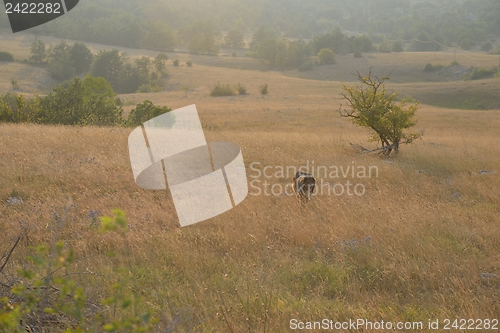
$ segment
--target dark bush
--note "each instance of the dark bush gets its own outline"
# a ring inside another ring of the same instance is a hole
[[[473,67],[472,67],[470,72],[468,74],[465,79],[468,80],[476,80],[485,78],[492,77],[497,73],[498,73],[498,68],[494,67],[490,69],[489,69],[482,67],[477,68]]]
[[[241,84],[242,83],[238,83],[235,87],[235,88],[238,92],[239,95],[245,95],[247,94],[247,90],[246,86]]]
[[[298,67],[298,70],[301,71],[308,71],[313,69],[314,67],[313,61],[309,59],[308,59]]]
[[[130,113],[127,119],[126,124],[129,126],[139,126],[146,121],[173,110],[165,106],[162,107],[156,106],[149,100],[146,100],[142,103],[137,105]]]
[[[76,78],[62,85],[56,86],[51,93],[44,97],[36,96],[32,98],[14,94],[8,94],[0,97],[0,122],[57,124],[72,125],[122,125],[122,108],[118,106],[116,95],[111,86],[105,79],[93,77],[89,75],[83,79]]]
[[[322,48],[318,54],[318,60],[321,65],[332,64],[333,64],[337,61],[335,61],[335,56],[334,52],[330,49],[326,48]]]
[[[429,63],[427,63],[422,71],[427,73],[434,72],[435,72],[444,67],[442,64],[439,64],[433,65]]]
[[[395,52],[403,52],[404,50],[402,45],[399,41],[395,41],[397,42],[393,43],[392,47],[392,51]]]
[[[268,93],[268,85],[267,83],[262,85],[259,88],[260,91],[262,95],[267,95]]]
[[[231,85],[227,84],[222,84],[218,81],[212,88],[211,86],[211,91],[210,95],[213,96],[230,96],[235,95],[235,91],[233,87]]]
[[[488,42],[487,42],[481,45],[481,51],[489,52],[490,51],[494,48],[493,47],[492,43]]]
[[[14,58],[12,54],[8,52],[0,52],[0,61],[7,62],[13,62],[14,60]]]

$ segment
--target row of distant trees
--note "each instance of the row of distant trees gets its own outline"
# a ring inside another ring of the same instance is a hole
[[[500,2],[496,0],[436,1],[413,2],[409,0],[353,0],[349,1],[333,0],[302,1],[284,0],[267,1],[257,0],[250,4],[242,0],[192,1],[170,2],[138,2],[134,0],[109,1],[99,0],[89,0],[79,4],[78,10],[34,29],[37,33],[54,35],[58,37],[119,46],[150,49],[162,52],[174,50],[179,44],[184,43],[195,53],[209,54],[214,52],[214,46],[223,44],[226,36],[230,40],[239,40],[242,33],[256,30],[264,22],[287,37],[311,39],[333,29],[339,25],[350,31],[367,34],[373,42],[378,44],[385,38],[392,40],[403,39],[436,40],[447,46],[458,45],[466,50],[478,43],[485,43],[489,34],[497,35],[500,30]],[[8,26],[7,18],[2,16],[0,20],[0,26]],[[219,30],[231,31],[225,36],[220,35]],[[205,22],[213,22],[209,27]]]
[[[108,81],[101,77],[95,77],[90,74],[83,79],[75,78],[55,87],[48,95],[42,96],[27,97],[21,94],[9,93],[0,97],[0,122],[78,125],[111,125],[138,126],[147,120],[171,110],[170,108],[155,106],[151,101],[147,100],[137,105],[130,113],[126,119],[122,117],[123,112],[121,103],[111,85]]]
[[[110,83],[114,90],[120,93],[124,93],[158,91],[162,89],[161,78],[167,75],[166,66],[168,55],[164,53],[160,53],[153,59],[146,57],[142,57],[131,63],[127,53],[120,53],[117,49],[109,50],[101,50],[97,54],[93,54],[85,44],[78,42],[70,46],[64,40],[54,46],[47,47],[41,40],[36,39],[31,46],[31,54],[29,61],[36,64],[46,64],[48,72],[54,79],[64,81],[72,78],[76,75],[84,74],[90,71],[95,77],[102,77]]]
[[[318,55],[318,64],[330,64],[335,63],[335,54],[347,54],[352,53],[356,56],[360,55],[365,52],[371,52],[375,49],[372,42],[366,35],[354,36],[348,37],[338,29],[330,33],[324,34],[316,37],[307,43],[302,40],[289,40],[275,31],[264,26],[260,26],[255,32],[249,46],[250,50],[247,54],[252,57],[258,58],[270,66],[282,68],[292,68],[307,69],[311,66],[309,57]]]

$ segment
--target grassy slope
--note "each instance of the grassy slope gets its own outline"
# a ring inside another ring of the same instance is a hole
[[[307,160],[319,165],[375,165],[379,167],[379,179],[349,180],[366,184],[366,194],[361,197],[319,195],[306,205],[299,204],[295,198],[280,196],[250,196],[235,209],[203,223],[180,229],[168,191],[148,191],[137,188],[133,180],[128,160],[127,139],[130,129],[0,124],[0,245],[19,233],[21,226],[27,227],[25,240],[14,254],[12,264],[22,266],[30,245],[51,241],[56,231],[51,221],[69,207],[69,217],[60,234],[77,247],[79,256],[94,256],[80,261],[74,271],[88,269],[102,276],[76,276],[90,294],[96,294],[115,278],[110,272],[110,262],[104,255],[111,246],[117,249],[115,260],[130,272],[134,288],[158,311],[184,309],[200,319],[205,328],[215,327],[218,332],[264,331],[287,332],[290,318],[305,320],[365,318],[373,320],[420,320],[452,318],[498,318],[500,307],[499,279],[481,279],[481,272],[500,274],[500,227],[498,223],[500,188],[499,111],[478,112],[442,109],[424,105],[418,112],[418,130],[425,130],[424,139],[404,149],[390,164],[375,156],[364,156],[354,153],[347,142],[364,143],[368,134],[339,117],[335,111],[341,101],[339,83],[285,77],[275,72],[262,72],[206,67],[195,64],[193,68],[168,66],[172,74],[167,83],[180,87],[170,92],[124,96],[131,101],[139,102],[145,99],[174,108],[196,103],[209,141],[228,141],[240,144],[247,167],[253,161],[272,166],[302,166]],[[107,214],[115,207],[122,207],[128,215],[131,230],[124,239],[94,233],[90,210]],[[230,83],[245,82],[251,95],[231,98],[210,98],[208,86],[218,80]],[[270,94],[265,97],[258,96],[257,87],[264,82],[270,83]],[[21,196],[24,204],[7,207],[6,200],[11,195]],[[343,240],[364,240],[368,237],[372,240],[353,246],[342,245]],[[287,184],[290,178],[270,178],[269,183]],[[496,170],[496,174],[478,175],[480,169]],[[330,184],[347,180],[326,178]]]
[[[351,82],[356,80],[356,70],[366,74],[371,68],[373,73],[380,76],[391,75],[390,86],[404,96],[411,96],[427,104],[441,107],[480,110],[500,109],[500,101],[498,97],[500,86],[497,79],[463,82],[464,74],[453,74],[472,66],[490,68],[498,65],[498,55],[460,51],[456,54],[444,51],[434,54],[433,52],[377,54],[368,54],[361,58],[353,58],[352,55],[337,56],[337,64],[315,67],[312,71],[300,72],[296,70],[283,72],[286,76],[317,80]],[[188,85],[180,83],[183,79],[175,76],[175,70],[170,62],[168,68],[174,76],[165,82],[165,90],[191,90],[212,84],[218,80],[223,68],[246,70],[268,70],[258,60],[241,57],[212,57],[191,55],[183,53],[169,53],[170,59],[180,58],[182,65],[190,58],[196,66],[206,66],[215,68],[213,80],[191,80]],[[46,94],[55,83],[43,69],[23,64],[0,63],[0,72],[3,78],[0,82],[0,95],[12,90],[10,79],[17,78],[22,92],[26,94]],[[14,37],[10,34],[0,34],[0,51],[9,51],[18,59],[25,59],[29,57],[29,47],[33,40],[33,35],[21,33]],[[435,73],[422,73],[426,63],[448,66],[455,58],[461,65]],[[145,55],[151,57],[156,56],[157,52],[123,48],[117,48],[122,52],[127,52],[132,59]],[[102,49],[109,49],[113,47],[99,44],[87,43],[90,49],[95,53]],[[126,96],[125,99],[129,105],[143,101],[143,96]],[[58,43],[60,39],[44,36],[39,38],[48,45]],[[229,79],[235,83],[242,81],[237,74]],[[245,51],[239,50],[240,56]],[[221,53],[226,54],[227,49]],[[261,73],[254,76],[265,75]]]

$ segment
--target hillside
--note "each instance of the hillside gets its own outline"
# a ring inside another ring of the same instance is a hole
[[[289,332],[289,320],[356,319],[424,322],[449,318],[497,318],[500,311],[500,226],[498,222],[500,190],[500,109],[485,111],[446,109],[423,104],[416,114],[419,120],[416,130],[424,132],[423,139],[402,148],[400,154],[391,159],[356,153],[348,142],[367,145],[368,132],[339,117],[341,82],[350,82],[346,58],[306,78],[294,77],[302,73],[240,69],[233,64],[223,65],[224,60],[259,63],[255,60],[176,55],[182,60],[181,67],[167,66],[171,76],[165,81],[166,92],[122,95],[126,111],[146,99],[174,108],[196,103],[208,142],[227,141],[240,145],[250,181],[259,180],[251,190],[245,201],[227,213],[187,228],[180,228],[169,192],[142,190],[134,184],[127,149],[128,128],[53,126],[0,123],[0,254],[4,253],[18,234],[25,233],[3,273],[13,277],[17,268],[28,267],[25,259],[32,246],[62,238],[75,248],[77,261],[69,270],[92,300],[112,294],[112,284],[120,282],[124,291],[144,300],[140,309],[151,308],[156,316],[163,312],[168,323],[178,319],[177,330],[185,333],[187,326],[198,332]],[[361,166],[378,168],[378,177],[367,178],[318,176],[326,184],[353,182],[367,189],[363,196],[326,194],[316,196],[305,205],[295,197],[271,192],[273,183],[282,186],[291,183],[291,176],[273,173],[269,179],[257,175],[266,165],[276,172],[280,167],[313,165],[318,166]],[[409,54],[404,60],[379,54],[355,60],[382,73],[396,65],[414,69],[416,80],[400,81],[412,75],[396,69],[390,88],[417,98],[445,101],[438,93],[458,95],[459,90],[498,92],[498,79],[431,83],[422,81],[421,67],[429,60]],[[121,236],[96,232],[97,217],[111,214],[113,208],[122,208],[127,214],[129,231]],[[249,96],[209,97],[209,86],[217,82],[247,85]],[[26,64],[0,67],[6,74],[19,76],[22,90],[38,72]],[[257,87],[268,82],[270,94],[261,97]],[[156,53],[129,50],[132,57]],[[194,67],[184,66],[187,57],[194,59]],[[437,59],[447,65],[451,60],[446,57]],[[494,64],[496,58],[480,57]],[[112,316],[110,311],[103,309],[104,316]],[[2,82],[2,94],[9,87]],[[113,248],[114,257],[105,256]]]

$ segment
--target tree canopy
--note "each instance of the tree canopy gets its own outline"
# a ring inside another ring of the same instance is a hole
[[[401,144],[409,144],[422,135],[407,131],[417,124],[415,113],[418,108],[419,103],[407,106],[408,103],[403,99],[399,104],[395,102],[396,93],[387,94],[384,83],[389,77],[380,78],[374,77],[369,73],[366,77],[358,73],[358,77],[361,84],[350,86],[343,85],[344,92],[343,97],[348,103],[348,109],[343,109],[341,104],[339,111],[340,115],[351,119],[356,125],[370,129],[372,133],[370,141],[380,142],[382,145],[381,151],[389,154],[393,151],[398,151]]]

